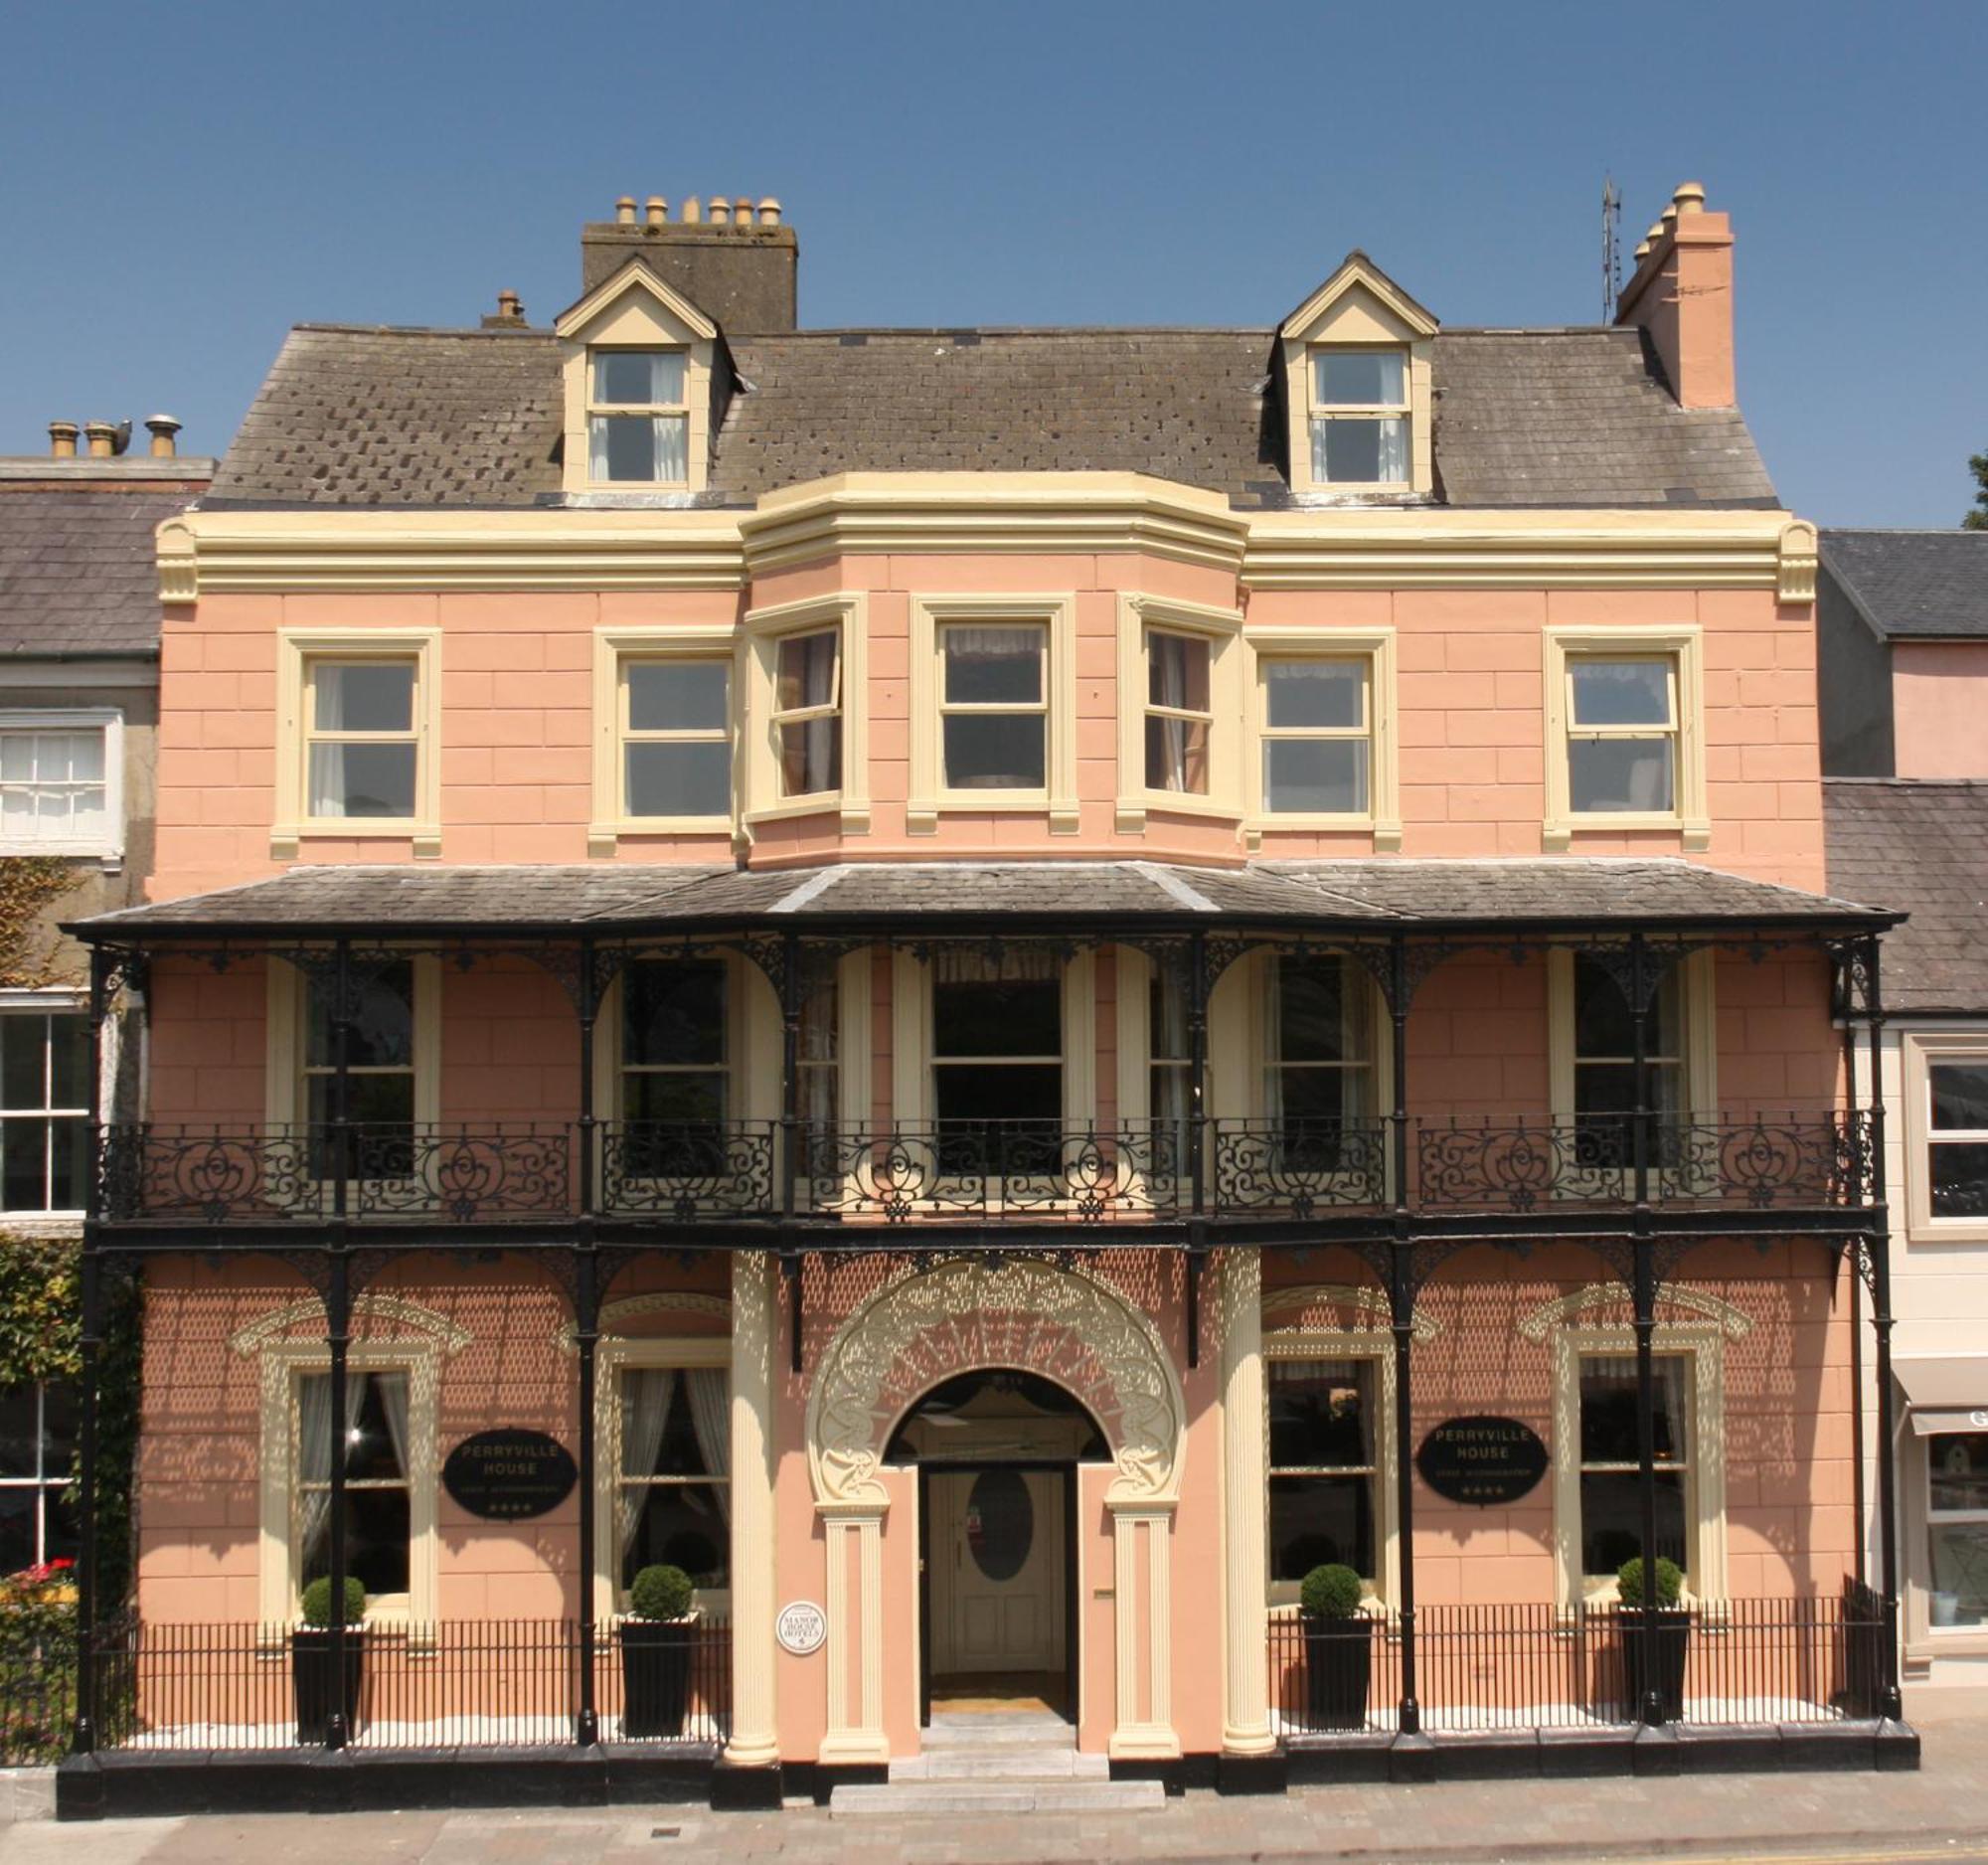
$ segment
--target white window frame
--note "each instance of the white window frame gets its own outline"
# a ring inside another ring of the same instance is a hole
[[[1684,852],[1704,852],[1712,845],[1705,770],[1705,719],[1703,631],[1699,626],[1623,625],[1600,627],[1550,627],[1545,630],[1546,799],[1543,846],[1547,852],[1566,852],[1580,833],[1616,834],[1626,830],[1670,830],[1678,832]],[[1672,659],[1675,733],[1674,807],[1668,811],[1574,812],[1571,798],[1570,746],[1573,736],[1656,737],[1651,728],[1607,728],[1574,732],[1571,685],[1572,663],[1579,659],[1654,660]]]
[[[119,708],[16,709],[0,709],[0,734],[100,732],[102,739],[104,832],[101,836],[25,837],[0,834],[0,856],[65,856],[95,859],[114,869],[124,856],[124,715]]]
[[[64,990],[0,990],[0,1018],[46,1018],[59,1015],[76,1016],[87,1015],[87,1001],[81,993]],[[40,1210],[0,1210],[0,1224],[32,1232],[51,1225],[65,1228],[83,1219],[83,1207],[52,1207]],[[85,1102],[75,1108],[19,1109],[0,1117],[0,1125],[8,1118],[52,1119],[81,1117],[86,1124],[104,1120],[104,1109],[91,1109]],[[102,1089],[106,1102],[110,1092],[112,1055],[107,1042],[115,1023],[105,1023],[106,1045],[102,1061]],[[47,1054],[48,1032],[44,1030],[44,1080],[48,1079]],[[85,1151],[85,1170],[91,1169]]]
[[[1119,834],[1144,834],[1149,813],[1197,815],[1240,821],[1245,813],[1242,771],[1244,721],[1242,622],[1242,612],[1133,593],[1121,593],[1118,601],[1117,699],[1118,766],[1115,824]],[[1150,789],[1146,783],[1145,726],[1151,710],[1148,637],[1153,631],[1202,637],[1208,643],[1210,660],[1209,787],[1205,794]]]
[[[1394,1473],[1396,1462],[1396,1382],[1392,1334],[1382,1329],[1296,1328],[1263,1331],[1261,1348],[1266,1362],[1365,1361],[1373,1365],[1374,1527],[1376,1574],[1361,1577],[1365,1605],[1385,1605],[1400,1598],[1400,1550]],[[1270,1579],[1269,1510],[1268,1484],[1272,1473],[1269,1427],[1270,1383],[1266,1366],[1263,1383],[1265,1581],[1267,1605],[1273,1610],[1297,1607],[1302,1583]]]
[[[1071,593],[990,595],[914,593],[911,598],[910,723],[910,799],[907,805],[907,832],[935,834],[941,813],[1044,814],[1052,834],[1076,834],[1080,827],[1076,774],[1076,596]],[[1036,788],[953,790],[945,784],[942,718],[950,710],[1020,713],[1032,710],[1019,704],[955,708],[946,702],[941,657],[943,631],[952,624],[1041,626],[1045,642],[1042,703],[1045,735],[1045,784]]]
[[[746,615],[741,645],[742,674],[734,702],[742,720],[746,834],[752,840],[755,825],[806,816],[835,814],[843,834],[866,834],[870,831],[868,595],[862,592],[849,592],[753,610]],[[778,723],[785,717],[777,709],[778,644],[787,637],[832,627],[839,628],[839,698],[842,723],[841,787],[790,798],[780,795]]]
[[[410,841],[414,859],[438,859],[441,849],[440,752],[442,744],[440,679],[441,631],[437,628],[393,630],[366,628],[284,629],[278,631],[275,814],[270,843],[271,859],[294,860],[303,839],[393,839]],[[311,668],[316,661],[414,661],[414,669],[411,735],[415,746],[414,813],[409,817],[317,817],[309,814],[308,763],[311,740]]]
[[[1305,350],[1307,424],[1305,429],[1309,484],[1323,490],[1360,493],[1401,493],[1409,490],[1413,482],[1414,427],[1411,345],[1406,342],[1312,343]],[[1408,477],[1384,480],[1334,480],[1316,471],[1316,442],[1319,425],[1336,421],[1374,421],[1398,420],[1404,424],[1405,452],[1409,464]],[[1403,396],[1400,402],[1365,404],[1326,403],[1320,399],[1317,383],[1319,362],[1329,357],[1348,355],[1396,355],[1401,359]]]
[[[1689,1445],[1685,1471],[1685,1519],[1688,1538],[1688,1593],[1691,1600],[1720,1602],[1727,1598],[1728,1538],[1725,1433],[1724,1337],[1718,1325],[1658,1322],[1652,1339],[1655,1353],[1686,1357]],[[1588,1577],[1581,1572],[1579,1374],[1582,1360],[1593,1357],[1635,1357],[1635,1334],[1632,1326],[1563,1325],[1555,1330],[1553,1345],[1555,1454],[1552,1461],[1557,1604],[1562,1608],[1615,1604],[1620,1590],[1614,1576]]]
[[[730,627],[660,629],[605,626],[594,630],[593,665],[594,751],[592,772],[592,818],[588,832],[588,855],[598,858],[613,856],[620,836],[652,834],[735,834],[741,784],[741,668],[738,631]],[[724,816],[635,816],[627,807],[625,749],[630,740],[711,740],[715,734],[695,731],[631,735],[626,725],[627,685],[624,671],[631,663],[670,661],[722,662],[727,666],[728,720],[724,732],[731,759],[731,807]]]
[[[16,1382],[9,1390],[33,1392],[35,1408],[35,1471],[27,1475],[0,1475],[0,1491],[28,1491],[33,1502],[34,1550],[29,1566],[43,1566],[51,1559],[48,1549],[48,1513],[52,1496],[58,1499],[71,1480],[69,1467],[52,1476],[48,1465],[46,1409],[49,1387],[69,1383],[57,1380],[35,1379]]]
[[[1252,853],[1260,849],[1265,835],[1283,832],[1370,832],[1375,853],[1399,852],[1402,842],[1398,741],[1400,728],[1395,629],[1362,630],[1268,625],[1244,629],[1250,709],[1250,746],[1245,769],[1248,816],[1244,826],[1245,843]],[[1356,812],[1270,812],[1264,775],[1264,745],[1272,738],[1304,739],[1365,737],[1369,745],[1368,809]],[[1268,723],[1267,683],[1262,663],[1310,659],[1364,663],[1368,718],[1364,734],[1341,728],[1271,728]]]
[[[1988,1063],[1988,1028],[1978,1026],[1970,1030],[1904,1030],[1902,1049],[1905,1159],[1905,1216],[1907,1237],[1913,1241],[1988,1242],[1988,1217],[1935,1217],[1931,1211],[1930,1149],[1934,1144],[1930,1103],[1932,1067],[1942,1063]],[[1966,1138],[1963,1132],[1954,1129],[1943,1136],[1948,1142]]]
[[[646,488],[682,491],[690,487],[692,367],[689,345],[661,341],[594,344],[587,347],[584,368],[586,429],[588,448],[586,482],[595,489],[638,492]],[[597,420],[649,420],[665,419],[681,422],[684,438],[685,474],[679,479],[652,478],[632,480],[593,476],[591,436]],[[599,359],[618,354],[671,355],[681,360],[684,385],[683,399],[670,403],[621,404],[600,401],[597,391]]]

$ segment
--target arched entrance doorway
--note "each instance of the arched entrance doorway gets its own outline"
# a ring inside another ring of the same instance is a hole
[[[1077,1702],[1077,1464],[1108,1461],[1109,1449],[1099,1425],[1072,1394],[1044,1376],[1015,1369],[985,1368],[954,1376],[933,1387],[905,1415],[888,1442],[886,1463],[916,1467],[919,1479],[921,1721],[942,1714],[1040,1708],[1074,1721]]]

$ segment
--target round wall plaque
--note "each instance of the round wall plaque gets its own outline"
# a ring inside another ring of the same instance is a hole
[[[556,1440],[543,1432],[522,1428],[486,1430],[461,1441],[449,1452],[442,1469],[443,1485],[456,1503],[471,1514],[490,1520],[521,1519],[544,1515],[561,1504],[574,1489],[578,1473],[573,1455]]]
[[[776,1638],[783,1649],[794,1655],[807,1655],[821,1647],[827,1637],[825,1613],[820,1606],[807,1602],[793,1602],[781,1609],[776,1618]]]
[[[1544,1475],[1550,1460],[1547,1446],[1537,1433],[1520,1421],[1496,1416],[1470,1416],[1443,1421],[1426,1435],[1416,1455],[1416,1465],[1424,1481],[1438,1496],[1463,1505],[1486,1507],[1512,1503],[1530,1492]]]

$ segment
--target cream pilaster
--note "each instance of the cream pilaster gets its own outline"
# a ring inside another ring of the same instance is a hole
[[[1269,1723],[1265,1612],[1265,1506],[1266,1484],[1264,1377],[1261,1348],[1261,1280],[1259,1253],[1254,1248],[1225,1251],[1222,1291],[1222,1361],[1226,1687],[1223,1747],[1231,1755],[1258,1755],[1273,1752],[1276,1742]]]
[[[884,1510],[873,1505],[820,1505],[826,1544],[827,1600],[827,1725],[819,1756],[821,1762],[839,1764],[888,1761],[890,1748],[883,1725],[884,1630],[881,1536]]]
[[[1173,1759],[1182,1752],[1171,1718],[1171,1539],[1175,1505],[1172,1499],[1115,1500],[1106,1497],[1114,1534],[1115,1725],[1108,1747],[1113,1759]]]
[[[771,1451],[775,1315],[775,1271],[772,1256],[763,1252],[738,1252],[733,1257],[731,1395],[732,1634],[734,1719],[724,1759],[737,1766],[769,1766],[778,1760],[775,1708],[775,1505]]]

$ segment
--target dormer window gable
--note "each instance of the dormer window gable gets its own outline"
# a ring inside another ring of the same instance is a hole
[[[1361,254],[1355,252],[1280,327],[1291,484],[1293,491],[1350,500],[1427,497],[1432,489],[1430,355],[1437,321]]]
[[[569,495],[658,495],[667,499],[702,492],[708,483],[715,376],[728,373],[722,334],[712,320],[638,261],[632,261],[556,320],[564,375],[564,488]]]

